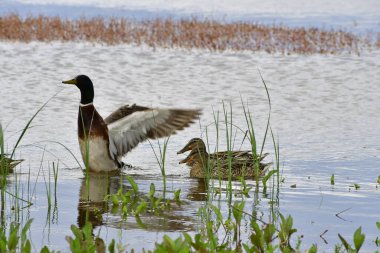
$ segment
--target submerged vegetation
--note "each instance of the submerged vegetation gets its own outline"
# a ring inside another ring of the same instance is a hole
[[[24,19],[15,13],[0,17],[0,40],[20,41],[24,42],[37,41],[49,42],[54,41],[86,41],[111,45],[125,44],[142,45],[147,45],[154,48],[158,47],[171,48],[176,47],[188,49],[200,48],[215,51],[235,50],[262,51],[272,53],[323,54],[351,53],[359,54],[362,47],[380,47],[379,36],[377,40],[373,34],[361,37],[349,32],[340,30],[329,30],[317,28],[291,28],[279,25],[270,26],[266,25],[241,22],[225,23],[209,20],[192,19],[188,20],[161,19],[138,21],[121,18],[82,18],[74,20],[64,19],[58,17],[38,16],[30,16]]]

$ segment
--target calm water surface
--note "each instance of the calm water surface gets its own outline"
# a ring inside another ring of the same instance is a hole
[[[178,165],[181,157],[175,154],[189,139],[200,136],[206,139],[206,126],[211,150],[217,144],[213,112],[223,114],[223,102],[233,110],[233,123],[245,130],[246,126],[241,100],[247,104],[253,116],[257,138],[262,141],[269,108],[258,70],[260,70],[268,86],[272,103],[271,126],[280,144],[280,158],[284,181],[281,187],[277,211],[292,215],[299,235],[304,235],[305,246],[316,242],[321,249],[330,251],[338,241],[337,232],[351,239],[354,230],[360,226],[366,235],[366,251],[372,252],[375,247],[374,240],[379,233],[374,222],[379,221],[380,197],[376,182],[379,175],[380,153],[380,121],[379,115],[380,79],[380,51],[364,51],[360,56],[352,55],[326,56],[322,55],[300,56],[269,55],[264,53],[236,52],[215,53],[174,49],[156,49],[128,46],[109,47],[83,43],[32,43],[28,44],[0,42],[0,55],[1,119],[9,149],[14,145],[21,130],[39,107],[51,97],[50,102],[35,119],[16,154],[26,160],[9,179],[9,189],[14,190],[16,185],[20,185],[25,195],[30,191],[34,205],[24,210],[22,218],[34,218],[32,238],[36,249],[47,243],[54,249],[68,249],[63,236],[71,234],[70,225],[83,223],[83,211],[88,203],[84,201],[83,174],[74,158],[60,143],[69,149],[81,163],[76,134],[76,121],[79,99],[79,90],[61,85],[61,81],[82,74],[90,75],[95,85],[95,104],[101,115],[106,116],[120,105],[136,103],[147,106],[160,107],[203,108],[203,113],[199,122],[170,138],[167,157],[168,194],[181,187],[184,204],[163,217],[143,217],[142,220],[150,224],[148,229],[141,229],[132,218],[122,223],[120,216],[105,209],[100,216],[92,217],[96,233],[108,240],[115,238],[128,243],[129,248],[152,248],[156,240],[161,240],[163,233],[175,236],[184,231],[193,233],[199,229],[198,209],[205,203],[204,185],[195,180],[189,180],[187,167]],[[133,168],[123,171],[135,178],[142,192],[147,193],[151,182],[162,188],[161,173],[150,144],[145,141],[124,158]],[[128,182],[117,177],[106,179],[94,176],[91,197],[92,205],[101,202],[106,194],[114,192],[122,185],[129,187]],[[54,162],[59,162],[59,176],[57,190],[57,208],[48,211],[45,185]],[[255,211],[264,219],[268,219],[270,212],[269,200],[260,194],[255,197],[253,192],[246,200],[247,212]],[[250,148],[241,131],[236,131],[235,149]],[[269,138],[264,149],[271,154],[267,162],[275,160],[273,146]],[[223,125],[218,150],[226,149]],[[335,174],[335,186],[330,186],[330,175]],[[320,236],[327,228],[326,244]],[[222,209],[226,209],[225,196],[222,192]],[[152,141],[152,146],[158,152],[158,141]],[[350,187],[355,183],[360,185],[360,190]],[[29,189],[27,183],[29,170],[31,175]],[[7,216],[11,220],[15,214],[11,213]],[[343,210],[339,218],[335,215]]]

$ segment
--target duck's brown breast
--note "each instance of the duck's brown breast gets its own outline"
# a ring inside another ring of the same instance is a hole
[[[93,105],[91,104],[92,105],[82,106],[79,107],[78,118],[78,137],[83,140],[87,137],[91,138],[94,137],[103,137],[103,139],[108,140],[108,129],[106,124]]]

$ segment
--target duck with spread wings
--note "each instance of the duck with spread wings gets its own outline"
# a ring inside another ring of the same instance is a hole
[[[118,170],[123,167],[122,157],[134,148],[141,142],[147,139],[155,139],[171,135],[187,127],[197,119],[201,113],[199,109],[172,109],[152,108],[135,105],[130,106],[128,105],[123,106],[104,119],[100,115],[93,104],[94,94],[93,84],[89,77],[85,75],[78,75],[73,79],[62,82],[65,84],[70,84],[78,87],[81,94],[78,117],[78,136],[82,157],[86,166],[90,171],[99,172],[108,172]]]

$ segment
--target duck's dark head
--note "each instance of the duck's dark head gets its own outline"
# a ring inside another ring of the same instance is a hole
[[[92,103],[94,98],[94,91],[93,84],[89,77],[85,75],[78,75],[73,79],[61,82],[65,84],[70,84],[75,85],[80,89],[81,95],[81,99],[80,103],[83,104],[85,104]]]

